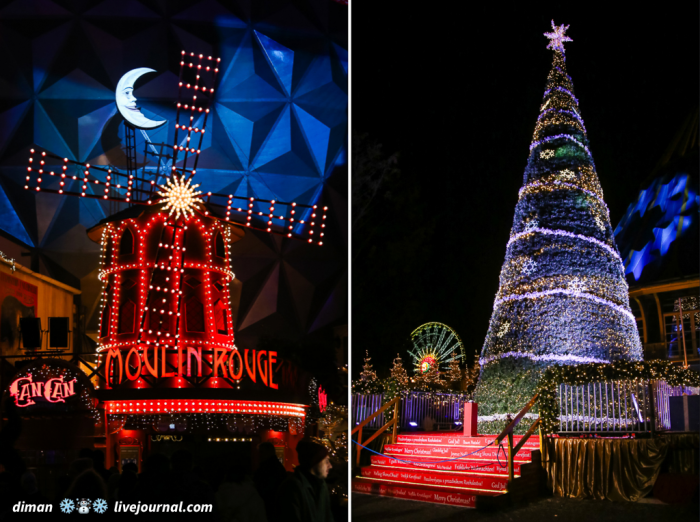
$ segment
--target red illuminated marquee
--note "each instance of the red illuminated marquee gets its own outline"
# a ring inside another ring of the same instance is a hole
[[[105,401],[105,407],[108,414],[142,414],[146,415],[157,414],[196,413],[218,413],[264,415],[273,415],[293,417],[305,417],[306,413],[305,406],[298,404],[261,401],[217,400],[137,400]]]
[[[277,359],[277,352],[271,351],[244,350],[220,348],[214,348],[203,355],[202,348],[178,346],[176,353],[163,347],[152,347],[147,345],[141,350],[133,346],[128,352],[111,348],[107,353],[105,364],[108,376],[108,385],[113,386],[118,385],[125,381],[135,381],[144,376],[159,379],[190,377],[203,377],[210,376],[226,380],[237,381],[247,378],[255,383],[259,381],[265,386],[277,390],[279,385],[273,381]]]
[[[64,380],[64,376],[49,379],[45,381],[33,381],[33,377],[30,373],[30,376],[17,378],[10,386],[10,394],[15,400],[15,404],[19,407],[25,407],[33,405],[38,401],[43,402],[54,403],[65,402],[65,399],[76,395],[75,386],[77,379],[66,382]]]

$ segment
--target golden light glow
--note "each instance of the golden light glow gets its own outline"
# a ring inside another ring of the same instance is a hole
[[[169,217],[174,213],[177,220],[181,215],[186,218],[192,216],[194,212],[202,202],[198,196],[203,193],[200,191],[195,191],[200,185],[191,185],[191,179],[184,180],[184,177],[173,176],[167,180],[167,184],[158,186],[162,190],[157,193],[162,197],[166,204],[163,210],[169,210]]]

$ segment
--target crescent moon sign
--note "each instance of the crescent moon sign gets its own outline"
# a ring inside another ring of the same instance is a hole
[[[117,108],[126,121],[136,128],[143,129],[151,129],[159,127],[166,123],[168,120],[157,121],[151,120],[142,114],[139,108],[136,104],[136,99],[133,94],[135,81],[144,74],[157,71],[149,68],[137,68],[126,73],[118,82],[115,95]]]

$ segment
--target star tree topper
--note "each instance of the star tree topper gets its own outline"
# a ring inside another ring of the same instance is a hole
[[[549,33],[544,33],[545,36],[550,39],[547,49],[551,49],[555,51],[565,52],[563,42],[572,41],[572,39],[564,34],[569,27],[569,25],[556,26],[553,20],[551,22],[553,32]]]

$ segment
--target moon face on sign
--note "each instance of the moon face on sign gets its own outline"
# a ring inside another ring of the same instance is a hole
[[[141,129],[151,129],[159,127],[166,123],[168,120],[157,121],[151,120],[142,114],[140,109],[136,104],[136,99],[134,96],[134,84],[137,79],[144,74],[157,71],[149,68],[138,68],[128,72],[119,80],[116,90],[116,104],[119,111],[126,121],[136,128]]]

